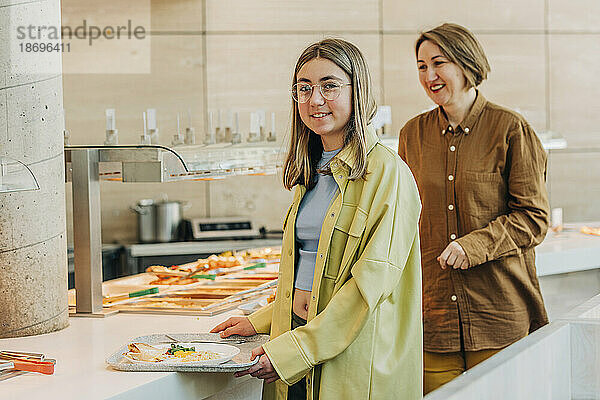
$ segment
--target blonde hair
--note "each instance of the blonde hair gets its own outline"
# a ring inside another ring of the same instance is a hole
[[[466,28],[460,25],[451,23],[445,23],[426,32],[421,33],[415,44],[415,52],[417,59],[419,48],[424,41],[430,41],[438,46],[445,57],[458,66],[462,71],[467,81],[467,87],[477,87],[487,76],[491,69],[484,51],[481,45],[474,35]]]
[[[345,128],[344,147],[352,148],[353,166],[348,179],[355,179],[364,178],[367,172],[366,161],[366,130],[376,111],[376,104],[371,91],[371,81],[366,60],[358,48],[353,44],[341,39],[327,38],[309,46],[302,52],[296,64],[292,81],[292,85],[296,83],[298,73],[305,64],[316,58],[321,58],[329,60],[345,71],[350,78],[352,89],[352,112],[348,123]],[[289,190],[297,184],[306,185],[310,190],[314,185],[314,178],[317,172],[317,165],[321,157],[323,149],[320,137],[309,129],[302,121],[299,112],[297,103],[292,100],[292,117],[290,146],[283,166],[283,183],[285,188]]]

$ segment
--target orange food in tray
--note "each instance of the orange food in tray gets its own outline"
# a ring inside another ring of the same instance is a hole
[[[146,269],[146,272],[154,274],[157,279],[149,283],[151,285],[185,285],[198,282],[198,278],[192,278],[192,276],[199,275],[220,275],[229,273],[228,269],[232,268],[232,271],[239,271],[242,267],[252,265],[258,262],[277,262],[280,257],[281,251],[279,247],[269,248],[252,249],[235,252],[226,252],[219,255],[212,255],[204,259],[200,259],[191,263],[180,265],[174,265],[169,267],[158,265],[151,266]],[[254,278],[261,278],[257,276]]]
[[[581,233],[593,235],[600,236],[600,227],[592,227],[584,226],[580,229]]]
[[[181,265],[173,265],[169,267],[157,265],[148,267],[145,271],[159,275],[182,276],[195,272],[199,272],[212,270],[220,268],[229,268],[237,266],[240,266],[245,263],[244,258],[237,256],[222,256],[212,255],[205,259],[199,259],[195,262]]]
[[[156,277],[158,278],[148,283],[150,285],[185,285],[197,282],[199,281],[196,279],[176,277]]]

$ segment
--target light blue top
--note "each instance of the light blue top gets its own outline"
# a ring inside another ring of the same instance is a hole
[[[312,291],[312,287],[319,240],[322,225],[327,211],[332,201],[339,192],[339,188],[332,175],[325,175],[316,173],[316,185],[304,195],[298,210],[296,224],[296,239],[299,250],[299,257],[295,280],[295,288],[307,291]],[[341,149],[330,151],[323,151],[321,159],[318,164],[318,168],[325,166]]]

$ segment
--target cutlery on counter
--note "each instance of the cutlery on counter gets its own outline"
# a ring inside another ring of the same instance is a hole
[[[0,380],[4,380],[14,376],[19,375],[24,372],[35,372],[50,375],[54,373],[54,367],[57,360],[45,358],[44,354],[38,353],[7,351],[0,351],[0,371],[4,371],[0,375]]]
[[[45,359],[44,361],[13,359],[12,362],[15,370],[21,371],[41,373],[47,375],[52,375],[54,372],[54,367],[57,360],[49,359]]]
[[[13,369],[14,367],[14,363],[5,361],[1,361],[3,362],[0,362],[0,372],[7,370]]]
[[[26,371],[21,371],[12,369],[2,372],[0,372],[0,381],[6,380],[20,375],[25,374],[28,372]]]
[[[228,344],[242,344],[247,342],[247,340],[234,338],[233,339],[225,338],[213,340],[199,340],[201,339],[193,340],[178,340],[167,334],[163,334],[168,340],[156,342],[157,343],[205,343]]]

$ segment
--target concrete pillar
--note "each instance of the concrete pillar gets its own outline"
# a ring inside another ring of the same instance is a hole
[[[17,26],[60,26],[60,0],[5,0],[0,2],[0,155],[19,160],[30,167],[37,180],[41,190],[9,193],[0,193],[0,338],[41,334],[65,328],[68,324],[64,165],[63,146],[63,114],[61,64],[61,52],[22,52],[20,44],[35,41],[18,37]]]

